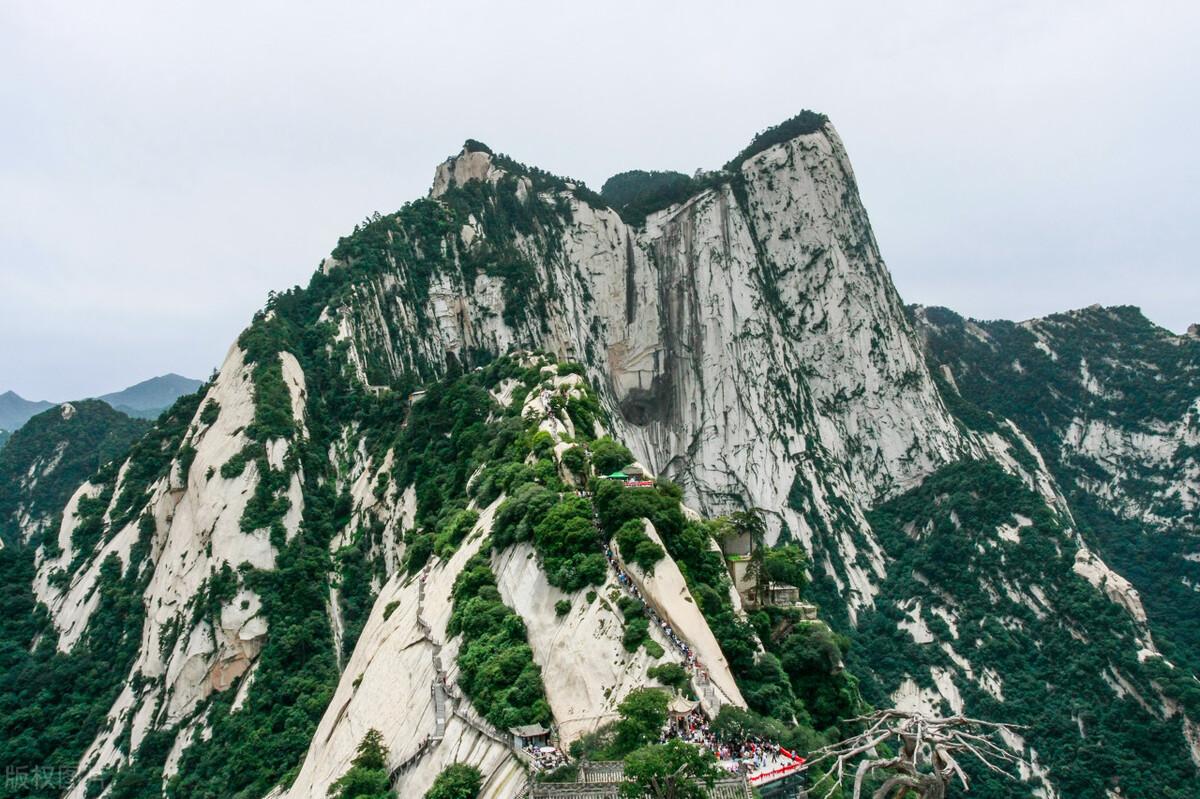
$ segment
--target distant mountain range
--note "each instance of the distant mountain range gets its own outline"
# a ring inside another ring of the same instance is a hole
[[[122,390],[97,397],[119,411],[136,418],[155,419],[179,397],[194,392],[202,385],[202,381],[171,373],[143,381]],[[57,405],[55,402],[26,400],[11,390],[0,395],[0,447],[7,438],[4,433],[10,433],[18,429],[34,416]]]
[[[109,404],[115,409],[134,417],[152,419],[157,417],[181,396],[195,392],[202,385],[202,381],[185,377],[174,373],[170,373],[143,381],[120,391],[103,395],[96,398]]]
[[[11,432],[18,428],[35,415],[55,406],[55,403],[44,401],[32,401],[26,400],[12,391],[8,391],[0,395],[0,430]]]

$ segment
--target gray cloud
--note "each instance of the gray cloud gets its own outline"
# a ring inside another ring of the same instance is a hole
[[[620,169],[717,167],[761,129],[806,107],[828,112],[846,142],[883,251],[905,300],[947,305],[973,316],[1023,318],[1098,302],[1139,304],[1153,320],[1177,330],[1200,317],[1193,254],[1200,243],[1195,186],[1200,178],[1197,41],[1200,13],[1193,4],[1011,3],[802,4],[798,3],[421,4],[395,3],[108,4],[17,2],[0,7],[0,346],[0,388],[54,400],[104,392],[164,371],[206,376],[269,291],[303,282],[338,237],[373,210],[389,211],[426,191],[435,165],[469,136],[542,167],[598,184]]]

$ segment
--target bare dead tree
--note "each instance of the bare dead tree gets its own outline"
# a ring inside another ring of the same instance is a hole
[[[921,799],[944,799],[951,782],[957,777],[965,790],[969,790],[969,778],[958,762],[965,757],[973,757],[991,771],[1016,779],[1005,767],[1022,762],[1019,754],[1012,752],[999,733],[1018,730],[1018,726],[972,719],[960,715],[938,718],[889,708],[851,720],[865,725],[863,731],[847,739],[813,752],[808,761],[810,767],[827,762],[825,773],[810,787],[810,795],[827,795],[843,784],[854,761],[853,799],[861,799],[865,778],[873,772],[885,772],[889,775],[871,795],[871,799],[897,799],[912,790]],[[887,743],[896,753],[890,757],[879,754],[879,747]]]

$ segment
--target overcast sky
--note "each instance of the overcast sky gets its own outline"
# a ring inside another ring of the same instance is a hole
[[[693,170],[721,165],[758,131],[807,107],[828,113],[846,142],[880,246],[905,301],[946,305],[973,317],[1021,319],[1094,303],[1140,305],[1153,321],[1178,331],[1200,318],[1200,199],[1200,3],[1070,2],[813,3],[693,2],[499,3],[57,2],[0,3],[0,385],[28,398],[62,400],[106,392],[167,371],[206,378],[270,290],[303,283],[337,239],[371,211],[389,212],[427,191],[435,166],[470,136],[532,164],[600,186],[608,175],[630,168]]]

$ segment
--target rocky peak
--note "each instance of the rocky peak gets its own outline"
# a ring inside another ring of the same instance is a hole
[[[371,384],[397,379],[414,367],[437,372],[452,354],[458,361],[474,352],[503,353],[518,344],[585,360],[616,420],[616,430],[653,471],[676,478],[700,510],[716,512],[746,503],[769,510],[773,537],[784,530],[807,541],[818,518],[831,519],[833,504],[800,495],[830,492],[865,502],[915,484],[930,468],[959,456],[966,448],[932,383],[874,240],[840,137],[823,116],[807,113],[759,135],[723,169],[688,188],[643,202],[643,221],[632,225],[600,197],[569,182],[511,162],[473,141],[437,168],[431,197],[452,199],[453,233],[412,253],[394,245],[376,256],[347,245],[344,253],[395,264],[395,274],[357,289],[343,306],[330,308],[355,363],[380,375]],[[448,192],[473,180],[516,195],[502,215],[495,204]],[[848,479],[809,473],[826,457],[846,460]],[[423,222],[400,213],[390,224],[415,231],[399,238],[412,241]],[[411,323],[396,327],[382,313],[389,307]],[[484,258],[478,242],[492,240]]]
[[[451,157],[437,166],[430,194],[432,198],[442,197],[451,187],[460,186],[472,180],[486,180],[495,183],[504,173],[493,165],[493,154],[488,146],[468,138],[459,154]]]

